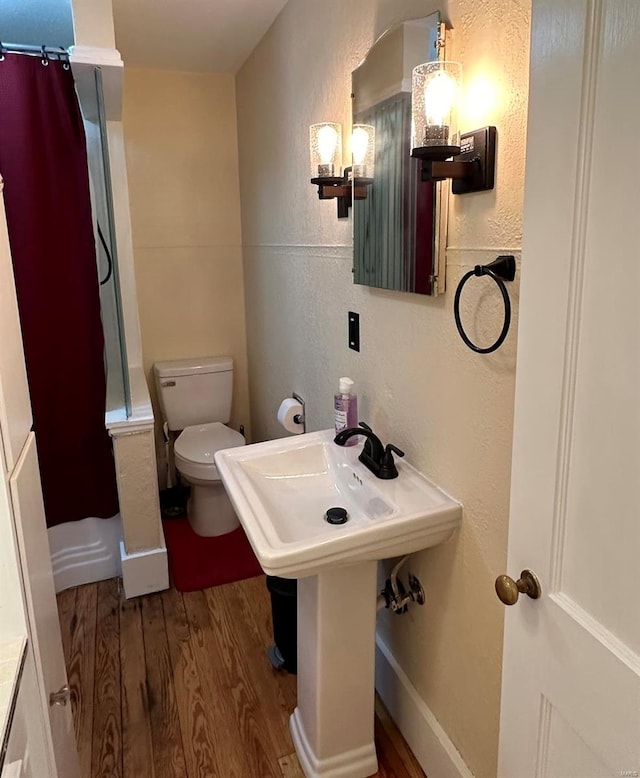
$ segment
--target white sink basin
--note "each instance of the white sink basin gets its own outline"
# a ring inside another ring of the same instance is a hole
[[[391,557],[416,551],[446,541],[460,524],[461,506],[402,459],[397,459],[398,478],[386,481],[377,478],[357,459],[363,444],[343,448],[333,443],[334,431],[328,430],[216,452],[216,465],[235,509],[263,569],[267,574],[295,578],[314,575],[332,566]],[[345,508],[349,520],[343,525],[331,525],[325,519],[326,510],[333,507]]]
[[[291,735],[306,778],[362,778],[376,774],[378,767],[374,737],[374,697],[377,560],[413,552],[448,540],[461,521],[461,506],[402,459],[397,459],[398,477],[389,481],[376,478],[358,459],[363,443],[345,448],[333,444],[334,432],[329,430],[216,452],[216,466],[262,568],[267,574],[300,579],[297,586],[298,640],[298,701],[290,720]],[[345,524],[333,525],[324,520],[328,508],[344,508],[349,516]]]

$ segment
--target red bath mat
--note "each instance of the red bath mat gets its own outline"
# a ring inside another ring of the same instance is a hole
[[[241,526],[227,535],[212,537],[201,537],[193,531],[186,517],[183,518],[163,520],[163,527],[168,553],[169,567],[173,584],[180,591],[194,591],[257,576],[263,573]]]

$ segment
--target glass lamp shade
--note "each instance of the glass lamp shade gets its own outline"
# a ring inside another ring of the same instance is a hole
[[[325,122],[310,126],[310,150],[311,172],[312,178],[325,178],[340,177],[342,172],[342,124]]]
[[[445,159],[459,153],[458,107],[461,91],[461,65],[455,62],[443,61],[434,61],[417,66],[412,72],[412,155],[425,158],[438,159]]]
[[[354,124],[352,128],[351,144],[352,164],[352,175],[354,179],[372,179],[374,175],[375,141],[375,129],[373,125],[359,124]]]

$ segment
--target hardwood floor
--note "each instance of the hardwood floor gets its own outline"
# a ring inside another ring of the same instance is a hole
[[[296,703],[296,677],[273,670],[266,659],[265,647],[272,642],[270,603],[263,576],[198,592],[180,594],[174,589],[128,601],[121,597],[116,578],[59,593],[58,606],[83,778],[304,778],[289,735],[288,719]],[[375,728],[381,778],[425,778],[419,766],[379,700]]]

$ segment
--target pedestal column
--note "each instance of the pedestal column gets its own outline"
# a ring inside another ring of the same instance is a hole
[[[290,720],[291,733],[300,762],[307,778],[365,778],[376,773],[378,768],[374,740],[376,585],[377,561],[367,561],[343,567],[332,568],[323,574],[298,580],[298,704]]]

